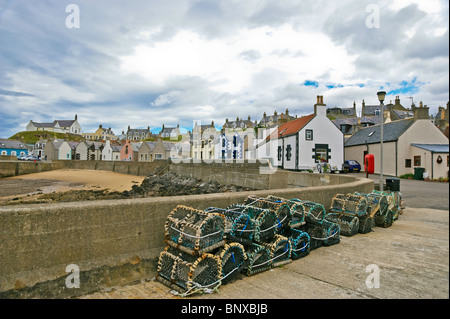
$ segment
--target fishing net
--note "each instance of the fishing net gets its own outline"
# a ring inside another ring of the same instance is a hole
[[[271,267],[270,252],[267,248],[262,245],[257,244],[253,242],[251,245],[245,246],[245,250],[247,257],[247,262],[244,268],[243,273],[249,276],[267,270]]]
[[[270,241],[275,235],[280,224],[277,215],[273,210],[237,204],[226,208],[242,212],[234,221],[231,227],[230,236],[231,239],[236,238],[240,238],[244,239],[243,243],[247,241],[266,242]]]
[[[326,216],[326,220],[327,220],[336,224],[339,225],[340,233],[341,234],[345,236],[352,236],[358,233],[359,229],[359,217],[344,214],[336,213],[328,213]]]
[[[214,249],[225,244],[224,237],[225,222],[223,215],[215,213],[209,213],[181,205],[178,205],[169,215],[166,221],[165,226],[166,243],[172,246],[191,254],[200,254]]]
[[[305,208],[300,202],[291,200],[285,199],[284,198],[271,195],[268,195],[266,199],[269,200],[281,203],[283,203],[287,204],[290,208],[291,217],[289,223],[290,228],[297,228],[305,224]]]
[[[229,282],[239,274],[244,266],[247,256],[244,249],[244,246],[238,243],[228,243],[215,254],[219,257],[221,262],[222,276],[222,284],[225,284]]]
[[[180,292],[187,293],[194,289],[200,291],[206,289],[212,289],[220,285],[222,276],[221,262],[219,257],[209,253],[205,253],[200,256],[194,256],[169,246],[160,254],[157,270],[158,274],[158,280],[170,287]]]
[[[310,251],[310,238],[308,233],[301,231],[297,229],[291,229],[284,234],[289,239],[291,246],[291,259],[294,260],[304,257],[308,255]]]

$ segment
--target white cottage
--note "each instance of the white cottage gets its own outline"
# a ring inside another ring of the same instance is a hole
[[[449,167],[449,146],[448,139],[431,121],[429,115],[429,109],[421,103],[420,106],[414,109],[414,117],[390,122],[383,124],[383,152],[381,152],[381,126],[377,125],[371,126],[360,130],[349,138],[345,143],[345,156],[346,160],[356,160],[362,164],[366,154],[373,154],[375,158],[375,174],[379,174],[381,170],[381,153],[383,153],[383,174],[393,176],[401,176],[405,174],[414,174],[416,168],[423,169],[428,177],[433,178],[444,178],[448,177]]]
[[[257,146],[257,154],[258,158],[271,158],[274,165],[284,169],[297,170],[306,170],[314,168],[319,164],[327,163],[335,170],[342,170],[342,166],[344,162],[344,138],[343,134],[326,115],[326,106],[323,102],[323,96],[317,96],[317,102],[314,106],[314,112],[315,113],[292,120],[281,125],[261,143]]]
[[[120,156],[121,146],[119,145],[111,145],[111,144],[110,140],[107,140],[104,145],[104,147],[102,151],[102,160],[109,161],[120,161]]]

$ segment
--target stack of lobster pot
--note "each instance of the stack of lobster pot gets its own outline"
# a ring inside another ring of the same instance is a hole
[[[238,243],[227,243],[225,239],[225,216],[219,213],[207,212],[182,205],[178,205],[169,215],[165,224],[165,241],[168,245],[160,255],[157,269],[158,273],[157,280],[177,291],[183,293],[199,290],[213,289],[229,281],[240,272],[247,258],[243,246]]]
[[[268,203],[261,203],[257,204],[256,198],[251,197],[245,200],[244,204],[238,204],[227,207],[229,211],[240,212],[241,215],[233,220],[227,238],[239,242],[243,244],[247,253],[248,261],[243,272],[247,275],[251,275],[278,266],[291,262],[291,244],[287,238],[279,234],[280,230],[286,227],[291,219],[289,206],[283,205],[277,205],[273,206]]]
[[[339,226],[335,223],[325,220],[326,211],[323,205],[314,202],[297,199],[287,199],[280,197],[269,195],[268,199],[285,203],[297,212],[302,221],[299,227],[288,229],[288,237],[295,241],[295,238],[304,238],[297,242],[298,258],[305,256],[310,251],[322,246],[328,246],[336,244],[340,242],[340,231]],[[301,247],[305,245],[306,241],[305,240],[306,236],[301,233],[306,233],[309,239],[307,252],[302,250]]]
[[[374,189],[368,196],[372,198],[376,201],[380,202],[380,207],[375,216],[375,225],[386,228],[392,226],[393,222],[398,219],[399,215],[403,213],[403,201],[399,192],[381,192]]]
[[[373,227],[373,219],[368,212],[368,202],[366,196],[358,194],[336,194],[333,198],[329,212],[326,216],[326,219],[339,224],[342,234],[346,236],[352,236],[358,233],[366,233],[371,231]]]

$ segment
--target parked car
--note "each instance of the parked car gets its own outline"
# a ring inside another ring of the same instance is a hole
[[[345,163],[346,165],[347,163],[346,167],[348,167],[348,171],[351,172],[355,172],[353,171],[360,172],[361,170],[361,166],[359,162],[355,160],[346,160]]]

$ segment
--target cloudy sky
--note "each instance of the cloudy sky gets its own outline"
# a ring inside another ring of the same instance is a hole
[[[420,101],[429,106],[432,115],[449,100],[449,0],[375,0],[371,1],[349,0],[202,0],[132,0],[128,1],[48,0],[33,1],[19,0],[0,0],[0,137],[8,137],[24,129],[29,120],[48,123],[56,119],[72,119],[76,113],[84,132],[94,131],[101,124],[119,134],[128,127],[158,129],[162,124],[190,129],[195,120],[204,124],[213,121],[220,128],[226,119],[247,118],[260,121],[263,113],[283,112],[288,108],[291,114],[300,116],[312,113],[317,94],[322,95],[328,107],[351,107],[354,100],[359,111],[363,98],[369,104],[378,104],[376,92],[383,88],[388,94],[386,103],[399,95],[404,106],[410,107],[412,97],[416,105]]]

